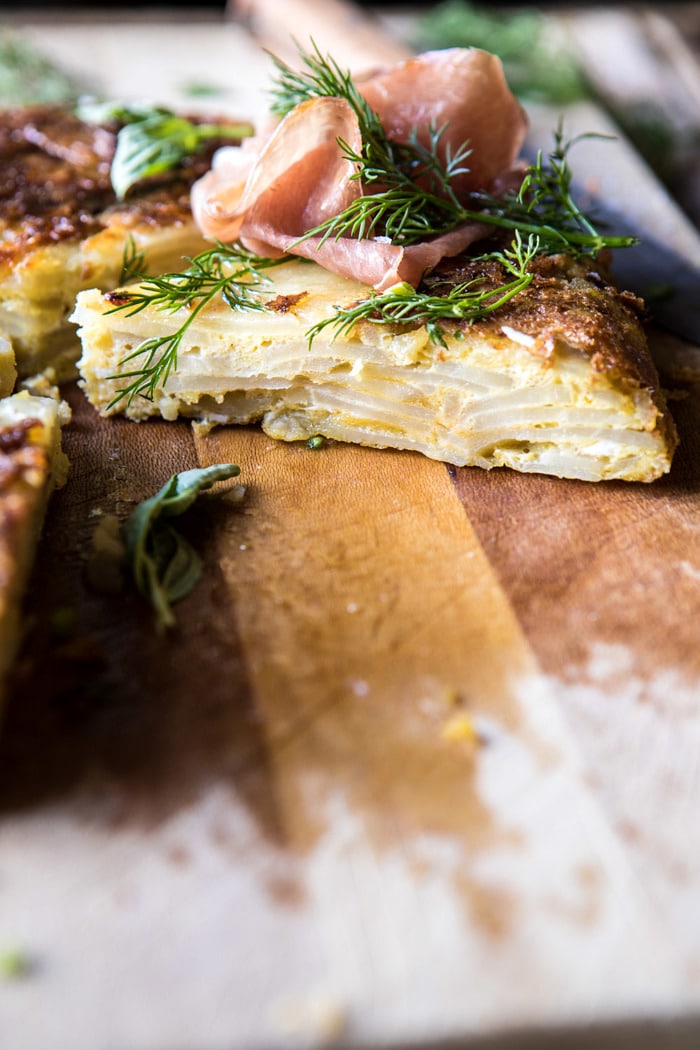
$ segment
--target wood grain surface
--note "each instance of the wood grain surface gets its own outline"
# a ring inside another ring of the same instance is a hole
[[[0,951],[17,946],[27,958],[25,979],[0,981],[0,1034],[25,1050],[263,1050],[329,1046],[368,1047],[692,1047],[700,1040],[700,663],[697,622],[700,609],[700,397],[690,384],[671,403],[682,441],[669,477],[652,485],[587,483],[447,467],[412,454],[329,444],[318,450],[272,442],[256,428],[223,428],[198,437],[188,425],[99,419],[75,386],[65,390],[75,413],[64,442],[73,466],[68,484],[52,501],[29,598],[27,632],[0,738]],[[176,471],[220,461],[239,463],[245,497],[212,492],[189,512],[182,526],[205,560],[203,578],[177,608],[177,629],[159,635],[148,607],[132,589],[95,581],[91,536],[107,514],[121,518]],[[249,41],[252,86],[262,70]],[[237,56],[248,53],[236,26]]]

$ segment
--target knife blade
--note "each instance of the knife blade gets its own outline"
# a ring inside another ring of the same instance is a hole
[[[573,192],[578,203],[605,232],[634,235],[640,241],[634,247],[613,251],[612,273],[618,285],[642,297],[656,323],[684,339],[700,346],[700,234],[607,113],[593,103],[581,102],[561,110],[548,106],[529,106],[530,127],[525,150],[526,159],[533,160],[539,150],[546,156],[554,146],[554,132],[561,120],[565,139],[591,134],[605,137],[591,137],[572,147],[571,166],[574,172]]]

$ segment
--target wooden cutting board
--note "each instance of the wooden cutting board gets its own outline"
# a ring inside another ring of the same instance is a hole
[[[673,406],[682,442],[670,477],[652,485],[594,485],[506,473],[450,469],[412,454],[329,445],[317,451],[273,442],[255,428],[222,429],[198,438],[187,425],[99,420],[77,389],[67,391],[75,414],[64,440],[73,465],[69,483],[53,500],[30,596],[28,636],[0,740],[0,951],[20,948],[30,966],[24,979],[0,981],[0,1045],[31,1050],[255,1050],[274,1047],[530,1046],[697,1047],[700,1009],[700,646],[699,396],[691,386]],[[203,581],[177,608],[178,628],[166,638],[155,631],[149,609],[129,590],[106,593],[90,584],[91,535],[103,514],[123,515],[176,471],[218,461],[238,462],[246,492],[242,505],[215,494],[193,508],[183,526],[205,559]],[[140,65],[142,33],[124,26],[99,27],[100,47],[131,55],[130,94],[159,79],[168,102],[178,90],[171,58],[191,35],[191,77],[219,77],[233,53],[236,85],[258,86],[266,64],[240,26],[158,27],[159,44]],[[44,29],[46,45],[86,63],[95,26]],[[115,91],[124,70],[103,59],[98,67]]]

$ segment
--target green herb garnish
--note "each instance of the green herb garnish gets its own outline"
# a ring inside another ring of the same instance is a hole
[[[170,519],[184,513],[194,502],[199,494],[217,482],[236,477],[240,472],[239,466],[232,464],[218,464],[205,468],[197,468],[173,475],[155,495],[139,504],[123,526],[123,536],[136,585],[141,594],[148,599],[155,611],[157,626],[162,629],[174,627],[175,620],[171,605],[190,593],[201,573],[201,560],[192,546],[170,523]]]
[[[479,260],[498,262],[509,279],[495,287],[479,278],[453,285],[445,295],[431,294],[416,290],[409,284],[396,286],[383,293],[373,293],[366,299],[347,307],[338,307],[334,316],[315,324],[308,333],[310,342],[327,327],[333,328],[336,334],[350,331],[356,323],[363,321],[378,325],[394,324],[409,325],[425,325],[432,341],[444,346],[443,323],[453,321],[474,320],[500,308],[516,295],[526,289],[533,279],[533,274],[528,271],[528,265],[539,252],[539,243],[531,236],[525,244],[517,231],[512,248],[481,255]]]
[[[271,111],[275,116],[284,117],[298,105],[312,98],[339,97],[347,101],[358,116],[375,125],[375,131],[383,136],[380,122],[355,86],[351,72],[342,70],[332,57],[324,57],[314,43],[312,51],[307,51],[296,45],[305,68],[296,70],[290,67],[274,54],[269,53],[277,71],[277,77],[271,89]]]
[[[134,380],[118,391],[109,407],[126,398],[129,403],[138,395],[152,400],[157,390],[164,385],[171,372],[176,369],[180,344],[189,327],[198,315],[211,301],[220,297],[232,309],[263,310],[265,305],[260,295],[260,286],[266,279],[264,271],[284,261],[261,258],[248,252],[240,246],[215,245],[190,259],[190,266],[181,272],[143,278],[140,287],[106,294],[113,305],[110,312],[125,310],[129,317],[149,307],[171,312],[184,308],[188,310],[187,318],[175,332],[146,340],[123,360],[122,364],[141,358],[140,367],[109,378]]]
[[[137,247],[135,240],[132,234],[129,235],[124,248],[120,278],[120,284],[126,284],[138,280],[140,276],[145,273],[145,253]]]
[[[433,125],[428,129],[429,141],[427,147],[417,140],[417,130],[406,143],[393,142],[387,135],[379,119],[356,88],[349,73],[341,71],[332,58],[323,56],[315,47],[312,52],[299,51],[306,69],[292,70],[277,58],[278,80],[273,93],[273,112],[281,116],[301,102],[310,98],[330,96],[342,98],[350,105],[358,120],[362,142],[361,153],[357,153],[341,140],[339,144],[345,156],[357,168],[352,178],[370,188],[340,214],[322,225],[307,232],[301,240],[320,234],[325,238],[347,236],[359,239],[380,235],[389,237],[395,244],[410,244],[452,228],[462,220],[459,202],[452,188],[454,177],[466,171],[470,148],[466,142],[443,163],[439,155],[439,143],[447,128]],[[381,187],[378,192],[371,193],[372,185]]]
[[[608,136],[597,133],[586,133],[565,142],[561,123],[554,133],[554,147],[545,163],[542,151],[538,152],[536,160],[527,167],[522,183],[517,192],[507,192],[500,199],[483,193],[472,194],[472,201],[476,206],[475,210],[465,211],[465,217],[504,229],[517,230],[524,234],[533,235],[539,239],[539,251],[543,254],[567,253],[576,256],[587,255],[596,256],[603,250],[629,247],[637,243],[637,237],[607,235],[598,230],[591,219],[579,208],[574,199],[572,189],[573,174],[568,159],[569,152],[578,142],[593,138],[603,139]]]
[[[452,188],[452,178],[468,170],[465,163],[470,153],[469,143],[465,143],[454,155],[448,155],[445,165],[439,157],[438,147],[446,128],[433,125],[428,129],[429,143],[427,147],[417,140],[417,131],[404,143],[392,141],[387,135],[377,114],[373,111],[355,85],[349,72],[342,70],[330,56],[324,56],[314,44],[312,51],[298,50],[305,68],[299,70],[290,68],[277,57],[272,56],[278,72],[277,81],[272,90],[272,112],[278,116],[284,116],[299,104],[312,98],[337,97],[347,102],[358,119],[362,142],[361,154],[354,153],[346,142],[338,142],[346,155],[356,166],[356,173],[351,177],[367,185],[381,183],[383,197],[390,197],[392,192],[401,189],[417,191],[416,180],[427,183],[427,189],[418,194],[426,206],[437,193],[443,192],[453,203],[457,203]],[[362,227],[362,236],[370,236],[376,231],[377,221],[371,221]],[[426,236],[426,224],[422,222],[418,240]],[[404,224],[394,220],[393,227],[400,230]]]
[[[130,188],[139,182],[171,170],[187,157],[192,155],[207,141],[218,139],[239,140],[253,133],[249,124],[226,124],[195,123],[165,108],[146,105],[129,105],[121,103],[91,103],[80,105],[78,111],[83,120],[93,123],[121,122],[122,126],[118,132],[116,149],[111,168],[111,183],[118,199],[123,199]]]

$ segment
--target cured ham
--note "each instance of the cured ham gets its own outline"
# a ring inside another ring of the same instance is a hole
[[[444,257],[457,255],[488,232],[482,224],[467,221],[443,235],[407,246],[392,243],[386,238],[321,237],[304,235],[349,206],[364,191],[346,147],[359,154],[362,144],[358,118],[349,103],[339,97],[313,98],[294,108],[264,140],[221,150],[211,169],[192,189],[192,208],[203,235],[225,241],[238,239],[255,254],[277,257],[286,253],[308,257],[334,273],[364,282],[382,291],[403,280],[414,285]],[[435,128],[444,128],[438,147],[443,164],[467,142],[470,149],[465,172],[454,177],[454,189],[462,195],[477,190],[491,191],[513,167],[521,149],[527,125],[525,114],[507,87],[499,58],[478,49],[454,49],[423,54],[359,82],[357,86],[393,141],[406,143],[414,136],[426,146]]]
[[[418,141],[428,146],[430,125],[447,129],[440,142],[441,160],[445,163],[448,151],[454,153],[466,141],[472,150],[467,161],[468,171],[453,178],[453,185],[457,192],[491,189],[498,176],[510,170],[519,155],[527,129],[527,117],[508,87],[500,60],[494,55],[479,49],[454,49],[426,52],[373,77],[358,85],[364,98],[379,117],[389,137],[394,141],[407,142],[416,128]]]

